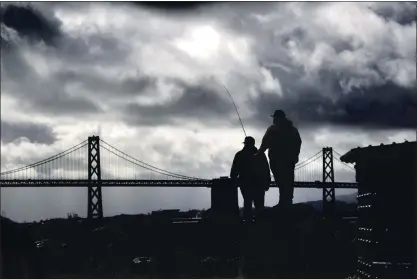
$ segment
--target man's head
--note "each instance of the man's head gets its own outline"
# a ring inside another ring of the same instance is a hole
[[[284,111],[282,110],[275,110],[274,114],[270,116],[273,118],[273,123],[276,124],[282,123],[282,121],[286,120],[286,116]]]
[[[248,147],[255,146],[255,139],[253,137],[249,136],[247,136],[244,141],[243,144],[244,142],[245,147]]]

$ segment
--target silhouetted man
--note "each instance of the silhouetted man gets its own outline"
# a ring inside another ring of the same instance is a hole
[[[255,207],[255,215],[259,217],[259,213],[264,209],[264,201],[265,193],[269,188],[271,180],[268,162],[266,156],[254,156],[258,150],[255,146],[255,141],[253,137],[246,137],[244,143],[243,149],[237,152],[234,158],[230,176],[232,179],[236,181],[241,190],[242,195],[244,199],[244,219],[247,223],[252,221],[252,202]]]
[[[300,135],[297,129],[290,120],[287,119],[285,113],[281,110],[276,110],[272,116],[273,118],[273,124],[267,130],[264,136],[257,155],[263,155],[268,148],[268,154],[270,167],[280,192],[279,201],[279,205],[291,205],[293,200],[294,186],[294,173],[295,165],[298,161],[302,142]]]

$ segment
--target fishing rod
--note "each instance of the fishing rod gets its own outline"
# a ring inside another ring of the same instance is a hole
[[[246,138],[246,133],[244,128],[243,123],[239,114],[238,110],[231,94],[225,85],[223,83],[223,86],[230,97],[231,100],[233,104],[235,109],[241,125],[244,133],[245,135]]]

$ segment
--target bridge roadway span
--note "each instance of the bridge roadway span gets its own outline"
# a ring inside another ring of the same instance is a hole
[[[227,181],[228,179],[197,180],[110,180],[107,179],[99,181],[102,187],[179,187],[200,187],[211,188],[217,185],[222,186],[222,183],[217,184],[216,181]],[[85,179],[77,180],[16,180],[0,180],[0,187],[3,188],[15,187],[13,188],[28,187],[81,187],[96,186],[98,181],[94,180],[89,181]],[[345,182],[334,182],[336,183],[315,181],[313,182],[294,182],[294,188],[332,188],[357,189],[357,183]],[[275,188],[276,184],[272,181],[270,188]]]

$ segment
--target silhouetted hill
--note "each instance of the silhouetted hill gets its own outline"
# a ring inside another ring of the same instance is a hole
[[[176,266],[192,266],[191,272],[203,273],[220,272],[222,266],[229,266],[237,270],[239,265],[247,265],[246,261],[255,261],[251,253],[263,264],[262,270],[273,272],[276,261],[281,263],[286,256],[284,252],[287,241],[294,243],[294,262],[308,262],[316,271],[329,268],[321,265],[332,260],[334,266],[346,273],[355,259],[352,250],[351,241],[354,235],[354,227],[343,220],[328,222],[318,217],[316,209],[308,203],[295,204],[290,211],[270,207],[266,212],[262,222],[255,226],[230,225],[226,224],[212,226],[205,218],[203,211],[193,210],[186,212],[175,210],[158,211],[143,215],[122,215],[107,217],[101,220],[89,220],[79,217],[75,214],[69,214],[67,219],[55,219],[23,224],[14,223],[15,226],[28,232],[35,245],[41,270],[51,275],[62,274],[114,273],[119,272],[138,273],[169,271]],[[188,222],[180,225],[165,221],[170,218],[197,219],[200,225]],[[316,251],[324,247],[331,249],[318,258]],[[266,250],[259,256],[259,247]],[[341,249],[348,252],[336,254]],[[339,231],[335,239],[333,231]],[[246,257],[242,263],[238,263],[242,257]],[[322,201],[314,201],[320,205]],[[12,241],[9,236],[6,241]],[[244,250],[245,254],[239,254]]]
[[[348,203],[355,203],[356,205],[357,201],[357,193],[352,193],[354,194],[340,195],[336,195],[336,200],[342,201]]]
[[[336,202],[338,211],[347,212],[356,211],[357,202],[356,198],[357,194],[353,193],[354,194],[341,195],[337,195],[336,198]],[[308,201],[303,203],[313,206],[316,210],[321,211],[322,211],[322,200],[317,200],[313,201]]]

